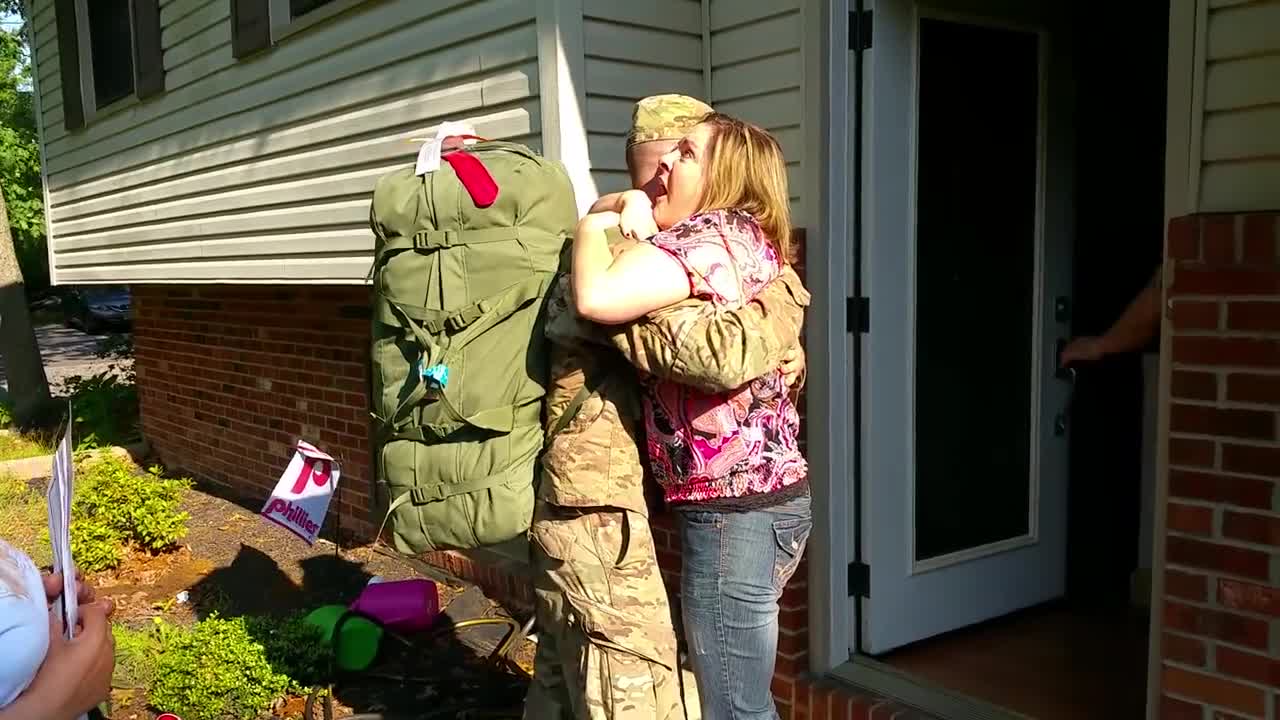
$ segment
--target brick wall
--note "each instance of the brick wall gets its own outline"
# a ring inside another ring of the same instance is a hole
[[[1183,217],[1170,224],[1167,271],[1172,355],[1165,587],[1162,644],[1162,717],[1171,720],[1229,720],[1235,718],[1280,719],[1280,494],[1276,494],[1280,473],[1280,214],[1249,214]]]
[[[343,528],[367,535],[372,533],[367,511],[370,495],[367,394],[369,290],[361,287],[162,286],[134,286],[136,363],[144,434],[164,463],[222,488],[247,502],[264,502],[290,458],[298,438],[316,443],[339,460],[343,471],[336,508],[341,511]]]

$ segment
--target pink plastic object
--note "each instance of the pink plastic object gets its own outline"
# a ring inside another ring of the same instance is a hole
[[[380,582],[368,585],[351,605],[350,609],[372,618],[394,632],[405,633],[419,632],[432,626],[439,615],[439,598],[435,583],[427,579],[410,579],[412,580]]]

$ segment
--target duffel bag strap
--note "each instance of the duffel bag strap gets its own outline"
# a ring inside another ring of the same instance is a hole
[[[529,456],[525,455],[498,473],[479,479],[457,483],[443,483],[434,485],[414,487],[392,500],[374,538],[374,544],[379,541],[392,513],[407,503],[422,505],[446,500],[455,496],[483,491],[509,482],[517,475],[528,471],[525,467]]]
[[[535,301],[544,294],[554,276],[549,274],[541,274],[530,277],[507,290],[491,302],[481,315],[466,326],[461,333],[450,338],[442,358],[437,361],[447,367],[459,358],[463,349],[475,338],[498,324],[529,303]],[[464,425],[470,425],[499,432],[510,432],[514,409],[510,406],[481,411],[469,416],[460,413],[451,400],[447,387],[441,390],[438,402],[426,409],[419,423],[445,434]],[[405,408],[413,408],[426,394],[425,382],[403,401],[393,417],[400,417]]]

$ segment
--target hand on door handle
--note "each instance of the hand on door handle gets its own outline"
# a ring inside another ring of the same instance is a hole
[[[1057,379],[1064,380],[1074,384],[1077,377],[1077,370],[1073,367],[1061,365],[1060,360],[1067,345],[1067,340],[1064,338],[1059,338],[1056,343],[1056,349],[1054,358],[1057,365],[1055,375]]]

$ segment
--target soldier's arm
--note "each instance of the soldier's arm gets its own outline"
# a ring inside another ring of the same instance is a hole
[[[651,314],[643,319],[626,325],[603,328],[609,343],[620,351],[631,364],[648,373],[713,392],[734,389],[779,367],[787,350],[799,344],[805,309],[811,297],[789,265],[778,278],[765,287],[751,303],[738,310],[730,311],[701,300],[689,300]]]

